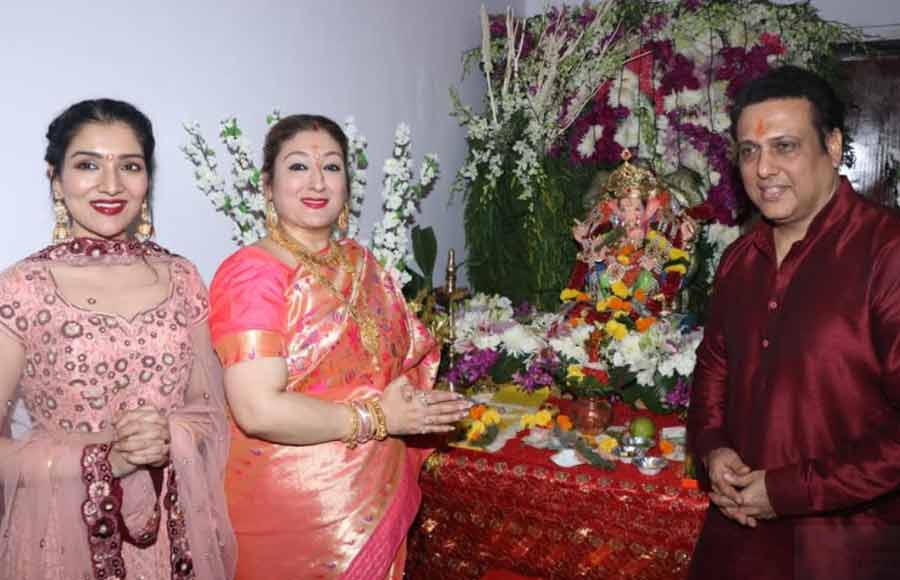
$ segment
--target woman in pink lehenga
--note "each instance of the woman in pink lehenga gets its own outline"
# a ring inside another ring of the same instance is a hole
[[[451,393],[431,391],[439,358],[435,342],[408,309],[400,292],[366,249],[351,240],[331,241],[333,226],[345,217],[348,188],[346,136],[333,121],[319,116],[297,115],[285,118],[271,128],[264,149],[263,178],[270,236],[235,253],[222,264],[211,286],[211,329],[215,346],[226,368],[225,385],[235,425],[226,481],[229,509],[239,543],[238,574],[239,580],[335,578],[373,580],[402,577],[406,535],[420,501],[417,477],[425,453],[409,448],[399,435],[445,431],[465,414],[470,404]]]
[[[212,349],[207,326],[208,302],[203,284],[192,263],[146,240],[153,231],[147,202],[153,170],[154,138],[149,120],[128,103],[103,99],[74,104],[50,124],[46,157],[56,216],[55,244],[17,263],[0,274],[0,574],[2,580],[167,579],[223,580],[233,577],[235,547],[224,498],[222,479],[228,448],[228,432],[220,367]],[[144,241],[130,238],[131,229]]]

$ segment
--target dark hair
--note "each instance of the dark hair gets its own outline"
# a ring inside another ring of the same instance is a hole
[[[349,144],[347,136],[338,124],[325,116],[304,114],[296,114],[282,118],[270,128],[266,136],[263,151],[263,164],[261,169],[264,177],[271,180],[276,159],[284,143],[292,138],[300,132],[323,130],[339,144],[343,163],[348,196],[350,191],[348,157]]]
[[[761,77],[748,82],[737,92],[730,110],[732,138],[736,138],[737,124],[741,114],[746,107],[773,99],[787,99],[796,98],[808,100],[812,108],[812,122],[819,135],[821,145],[825,150],[827,137],[837,128],[844,134],[845,106],[831,85],[820,75],[811,71],[791,65],[785,65],[770,71]]]
[[[59,175],[62,171],[65,153],[73,138],[83,126],[89,123],[106,123],[123,122],[131,128],[142,149],[148,176],[152,180],[155,167],[154,157],[155,141],[150,120],[134,106],[126,102],[106,98],[86,100],[71,105],[50,123],[46,136],[48,142],[44,159],[53,169],[54,175]]]

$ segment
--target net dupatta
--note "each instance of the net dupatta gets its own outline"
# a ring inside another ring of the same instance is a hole
[[[216,580],[233,578],[236,566],[237,546],[229,518],[224,489],[225,468],[228,458],[230,438],[221,365],[213,349],[206,320],[192,329],[195,357],[190,388],[184,405],[173,412],[170,421],[172,438],[170,450],[171,461],[178,478],[179,502],[186,514],[187,536],[192,554],[194,570],[197,580]]]

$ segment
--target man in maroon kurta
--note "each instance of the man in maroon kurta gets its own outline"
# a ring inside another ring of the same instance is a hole
[[[738,163],[748,195],[763,216],[759,224],[729,247],[720,265],[708,313],[705,337],[699,350],[689,420],[692,450],[705,468],[712,503],[692,561],[692,579],[849,579],[900,578],[900,217],[860,197],[837,171],[842,157],[843,106],[821,77],[794,67],[782,67],[751,83],[736,97],[732,116]]]

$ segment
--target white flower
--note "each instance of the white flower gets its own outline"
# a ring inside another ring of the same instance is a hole
[[[545,342],[539,338],[539,336],[527,327],[516,322],[502,333],[501,338],[504,350],[513,355],[532,355],[538,353],[545,346]]]
[[[587,131],[577,146],[577,150],[579,154],[583,159],[587,159],[594,155],[596,144],[602,137],[605,128],[600,125],[592,125]]]

